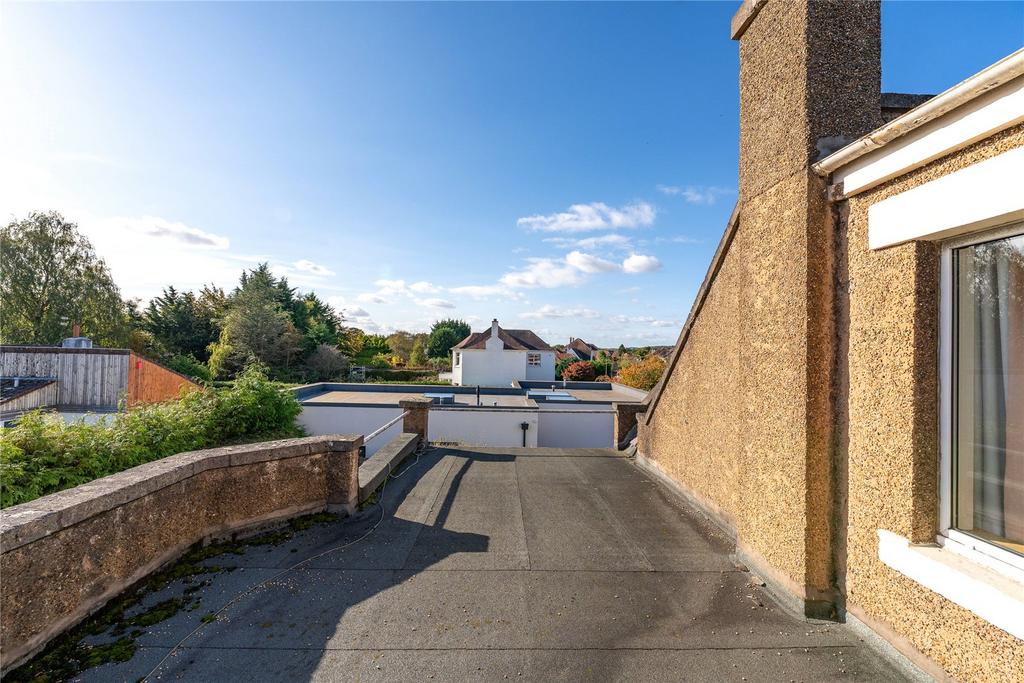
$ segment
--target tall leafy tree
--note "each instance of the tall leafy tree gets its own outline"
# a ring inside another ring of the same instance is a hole
[[[89,241],[79,233],[77,226],[56,212],[32,212],[26,219],[10,222],[0,230],[0,341],[8,343],[55,344],[70,334],[73,323],[80,323],[83,333],[106,347],[128,344],[129,332],[128,311],[104,261],[98,257]]]
[[[300,313],[292,316],[293,323],[303,336],[303,348],[308,354],[323,344],[336,347],[342,342],[342,329],[343,317],[332,306],[321,299],[315,293],[311,292],[304,295],[298,302],[296,307],[301,309]]]
[[[409,357],[408,364],[415,367],[420,367],[427,364],[426,345],[426,335],[416,335]]]
[[[435,323],[431,328],[427,343],[427,354],[429,358],[447,358],[451,352],[451,348],[471,334],[471,329],[468,323],[460,319],[444,319]]]
[[[391,352],[402,359],[403,361],[408,362],[415,342],[416,335],[406,331],[398,330],[387,337],[387,342]]]
[[[217,377],[234,374],[250,363],[257,362],[268,366],[275,375],[282,375],[296,359],[301,346],[301,336],[295,327],[289,314],[282,305],[276,279],[262,267],[243,273],[239,286],[232,294],[228,311],[225,316],[219,340],[211,348],[210,369]]]
[[[173,286],[169,286],[158,296],[151,300],[142,319],[142,327],[152,335],[158,348],[171,355],[191,356],[203,363],[209,359],[208,347],[218,339],[220,332],[218,318],[224,313],[192,292],[178,292]],[[203,291],[212,295],[215,290],[209,288]]]

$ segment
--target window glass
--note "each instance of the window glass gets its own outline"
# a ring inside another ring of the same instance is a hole
[[[954,249],[954,421],[954,527],[1024,555],[1024,234]]]
[[[530,353],[532,354],[528,354],[528,364],[531,365],[536,366],[540,365],[541,361],[540,354],[534,354]]]

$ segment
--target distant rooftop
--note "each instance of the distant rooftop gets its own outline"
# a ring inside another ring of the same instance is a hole
[[[480,406],[487,407],[536,408],[545,402],[562,403],[567,401],[579,403],[608,404],[615,402],[634,403],[644,401],[646,392],[612,382],[568,382],[554,381],[525,381],[514,387],[480,387]],[[454,406],[472,407],[477,405],[477,388],[461,386],[369,384],[351,383],[319,383],[297,388],[293,391],[302,404],[335,404],[373,406],[398,406],[400,400],[421,397],[427,394],[452,394]]]
[[[512,350],[541,351],[553,351],[553,349],[535,333],[531,330],[515,330],[505,329],[498,327],[498,337],[503,343],[505,349]],[[491,329],[482,332],[472,333],[456,345],[453,349],[484,349],[486,342],[491,336]]]

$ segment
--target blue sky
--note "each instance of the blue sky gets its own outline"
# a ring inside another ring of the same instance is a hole
[[[423,330],[440,317],[463,317],[481,330],[493,316],[509,327],[531,327],[553,344],[578,335],[601,345],[672,344],[685,318],[735,199],[738,137],[737,46],[727,35],[737,2],[667,4],[12,4],[0,6],[0,217],[7,219],[34,209],[58,209],[80,224],[108,262],[125,295],[148,299],[165,286],[233,285],[240,270],[265,259],[301,289],[314,289],[345,312],[350,322],[371,331]],[[883,90],[935,94],[1024,45],[1024,3],[887,2],[883,4]]]

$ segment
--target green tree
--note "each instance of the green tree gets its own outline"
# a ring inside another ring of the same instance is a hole
[[[363,349],[364,354],[371,352],[375,355],[378,354],[386,354],[390,353],[390,348],[387,339],[384,335],[372,334],[364,336]]]
[[[343,318],[332,306],[321,299],[315,293],[311,292],[304,295],[293,307],[292,321],[296,328],[303,336],[303,348],[307,353],[311,353],[321,345],[327,345],[337,347],[342,342]]]
[[[79,233],[77,226],[56,212],[33,212],[25,219],[8,223],[0,233],[0,341],[7,343],[55,344],[70,335],[73,323],[79,323],[84,334],[103,346],[122,346],[128,343],[129,325],[127,309],[104,261],[98,257],[89,241]]]
[[[432,358],[446,358],[450,355],[452,347],[456,345],[471,334],[471,328],[465,321],[458,319],[445,319],[437,322],[431,327],[427,343],[427,357]]]
[[[300,350],[301,336],[296,329],[289,314],[281,304],[276,282],[263,276],[264,272],[257,270],[243,273],[240,285],[232,295],[229,309],[225,317],[219,340],[212,346],[209,364],[212,372],[216,376],[232,375],[253,362],[263,363],[276,375],[280,375],[289,368]]]
[[[416,335],[409,332],[400,330],[393,333],[386,338],[391,352],[404,360],[402,361],[409,362]]]
[[[209,346],[219,338],[220,333],[217,310],[192,292],[178,292],[173,286],[169,286],[158,296],[151,300],[143,316],[142,327],[152,335],[158,347],[171,356],[190,356],[201,362],[209,360]],[[216,290],[207,288],[208,297]]]
[[[410,354],[408,364],[414,367],[421,367],[427,364],[426,345],[426,335],[416,335]]]

